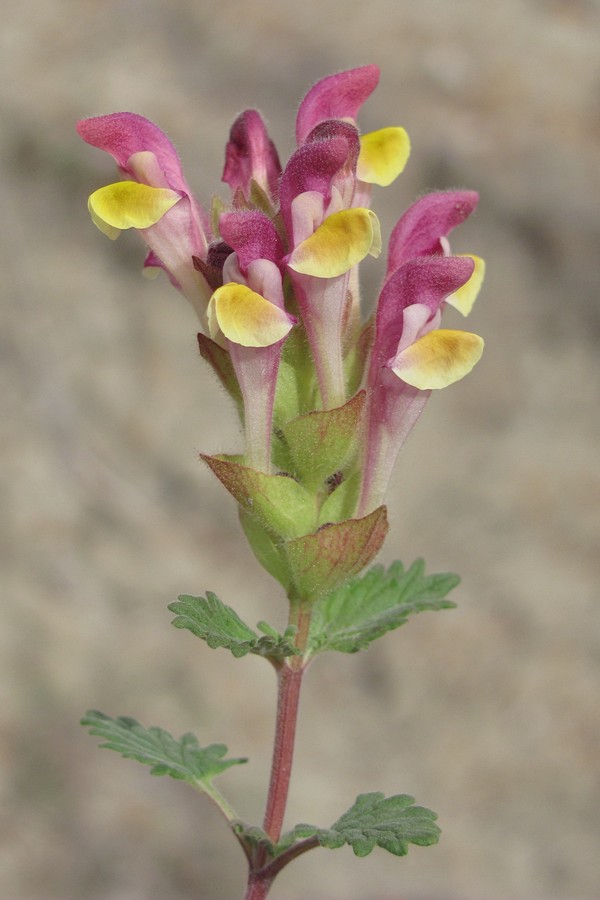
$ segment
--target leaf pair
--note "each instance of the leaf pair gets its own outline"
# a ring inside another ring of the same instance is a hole
[[[302,824],[283,835],[277,846],[272,844],[261,828],[229,820],[239,840],[249,851],[258,845],[265,847],[270,860],[287,855],[293,858],[292,849],[307,842],[306,849],[316,846],[335,849],[347,843],[358,857],[366,856],[377,846],[397,856],[406,855],[409,844],[426,846],[437,842],[441,830],[435,823],[436,815],[428,809],[414,805],[414,798],[407,795],[398,795],[387,798],[380,792],[358,795],[353,806],[328,829]],[[104,739],[102,746],[149,766],[153,775],[168,775],[175,779],[185,781],[217,800],[220,796],[212,784],[213,779],[231,766],[247,762],[244,758],[225,758],[227,748],[220,743],[201,748],[194,735],[187,733],[177,740],[170,733],[159,727],[145,728],[133,718],[125,717],[112,718],[98,711],[89,711],[81,722],[92,734]]]
[[[417,560],[407,571],[398,560],[385,570],[383,566],[375,566],[363,576],[352,579],[314,604],[307,650],[307,657],[329,650],[351,653],[367,648],[372,641],[405,623],[410,615],[421,611],[450,608],[456,605],[445,597],[459,582],[458,576],[447,574],[425,575],[424,560]],[[168,608],[177,615],[172,624],[190,631],[213,648],[223,647],[239,658],[250,653],[264,656],[275,662],[297,653],[293,640],[294,631],[288,628],[282,635],[262,622],[257,627],[264,633],[260,635],[245,624],[232,609],[224,604],[212,592],[207,592],[206,598],[183,595]]]

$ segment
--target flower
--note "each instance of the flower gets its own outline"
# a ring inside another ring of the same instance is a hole
[[[358,510],[363,514],[378,506],[383,500],[397,455],[424,408],[432,390],[448,386],[466,375],[481,357],[484,342],[478,336],[460,331],[440,329],[443,306],[453,294],[469,282],[474,268],[474,262],[466,257],[417,257],[402,264],[385,283],[380,295],[377,308],[374,339],[367,378],[367,404],[365,414],[365,436],[363,445],[361,494]]]
[[[172,282],[191,303],[203,321],[211,287],[193,265],[193,258],[207,259],[209,230],[207,216],[193,197],[184,178],[177,152],[165,134],[149,120],[136,114],[124,112],[81,120],[76,129],[86,142],[111,154],[128,179],[99,189],[90,196],[88,204],[93,221],[109,238],[116,239],[122,230],[133,227],[140,230],[150,250],[144,265],[150,269],[158,267],[166,270]]]
[[[243,398],[246,445],[245,458],[249,465],[268,473],[271,468],[271,437],[274,399],[283,344],[298,319],[285,310],[282,276],[278,263],[283,254],[282,242],[272,222],[261,211],[233,211],[220,216],[220,233],[232,251],[223,263],[223,285],[213,294],[208,307],[209,330],[213,339],[224,336]]]

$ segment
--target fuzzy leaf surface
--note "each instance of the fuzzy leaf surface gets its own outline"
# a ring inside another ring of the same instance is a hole
[[[315,490],[333,473],[344,468],[354,449],[358,427],[364,404],[365,394],[363,390],[341,407],[333,409],[314,411],[290,421],[283,426],[282,430],[289,447],[295,470],[306,487],[310,490]]]
[[[460,582],[459,577],[450,573],[426,575],[424,560],[417,560],[407,571],[399,561],[394,562],[387,570],[381,565],[375,566],[364,575],[348,582],[324,597],[315,605],[309,640],[309,650],[313,654],[327,650],[351,653],[364,649],[375,639],[405,623],[409,615],[426,610],[433,610],[455,607],[454,603],[446,599],[446,595]]]
[[[151,775],[168,775],[175,779],[186,781],[198,789],[210,791],[212,779],[230,767],[248,761],[243,758],[224,759],[228,747],[222,744],[212,744],[202,748],[193,734],[187,733],[177,740],[170,733],[159,727],[146,728],[134,719],[129,717],[112,718],[98,711],[90,710],[81,721],[82,725],[89,728],[90,734],[103,738],[104,742],[99,746],[114,750],[127,758],[131,758],[151,767]]]
[[[195,635],[203,640],[213,649],[222,647],[228,649],[237,659],[250,653],[276,659],[298,654],[293,642],[294,629],[287,629],[282,635],[264,623],[259,623],[258,628],[264,633],[260,635],[244,623],[232,608],[222,603],[214,593],[207,591],[206,597],[197,597],[182,595],[167,608],[177,616],[172,622],[175,627],[189,630]]]
[[[314,598],[328,594],[338,586],[363,569],[370,563],[379,551],[387,533],[388,527],[386,506],[381,506],[363,518],[325,524],[317,531],[286,542],[283,546],[289,566],[293,588],[297,596]]]
[[[387,798],[381,791],[359,795],[353,806],[336,821],[329,830],[306,824],[299,824],[283,835],[273,851],[274,857],[286,853],[295,845],[314,837],[320,846],[334,850],[346,844],[351,846],[356,856],[366,856],[377,846],[397,856],[406,856],[410,843],[426,847],[439,841],[440,830],[436,823],[437,815],[429,809],[414,805],[414,798],[408,795],[397,795]]]
[[[317,830],[317,836],[321,846],[334,849],[346,844],[350,845],[356,856],[366,856],[377,846],[397,856],[407,855],[409,844],[428,846],[437,843],[441,829],[434,823],[437,817],[435,813],[428,809],[414,805],[414,798],[407,795],[398,795],[387,798],[380,791],[359,795],[351,808],[327,830]],[[304,833],[308,836],[308,827]]]

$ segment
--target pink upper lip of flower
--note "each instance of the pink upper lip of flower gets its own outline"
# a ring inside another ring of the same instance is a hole
[[[302,145],[316,125],[327,119],[336,119],[355,120],[359,109],[378,85],[380,73],[377,65],[367,65],[331,75],[320,80],[307,92],[300,105],[296,120],[296,134],[298,145]]]
[[[344,123],[332,123],[332,127],[326,133],[316,132],[313,139],[302,145],[291,157],[283,173],[279,188],[279,197],[281,213],[291,245],[293,241],[292,214],[291,208],[293,200],[301,194],[313,191],[321,194],[326,201],[330,197],[332,185],[337,175],[356,164],[357,155],[354,138],[358,141],[358,135],[355,128]]]
[[[283,243],[272,221],[263,213],[257,210],[241,210],[223,213],[220,218],[219,226],[223,240],[236,252],[242,269],[246,269],[253,261],[260,259],[265,259],[280,265],[285,252]]]
[[[128,163],[130,157],[139,152],[148,151],[154,154],[167,183],[171,189],[190,194],[175,147],[160,128],[143,116],[126,111],[113,114],[83,119],[77,125],[78,134],[89,144],[111,154],[122,171],[131,175]]]
[[[474,191],[459,190],[429,193],[413,203],[401,217],[394,228],[389,239],[388,250],[387,278],[403,264],[417,257],[437,255],[445,255],[445,248],[442,241],[453,229],[464,221],[475,209],[480,196]]]

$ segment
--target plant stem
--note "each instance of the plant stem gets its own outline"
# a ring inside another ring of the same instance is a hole
[[[295,742],[295,735],[301,686],[306,663],[302,655],[289,657],[278,671],[278,696],[274,743],[269,790],[265,812],[263,827],[272,842],[276,844],[280,837],[288,796]],[[304,652],[307,642],[310,623],[310,606],[299,601],[291,601],[290,612],[290,624],[295,625],[297,629],[295,641],[296,647]]]
[[[301,686],[306,664],[302,654],[287,659],[277,671],[278,685],[278,696],[273,753],[269,788],[263,824],[263,828],[274,845],[280,840],[290,783]],[[250,871],[245,900],[263,900],[267,895],[276,873],[268,871],[268,867],[261,871],[269,860],[264,853],[259,855]],[[306,646],[310,621],[310,608],[301,602],[291,601],[290,623],[297,626],[296,645],[303,652]]]
[[[278,674],[278,699],[276,724],[270,784],[263,825],[264,830],[272,842],[276,843],[280,839],[289,788],[295,740],[295,735],[303,668],[294,668],[287,664],[282,666]]]
[[[251,871],[249,877],[248,883],[244,900],[265,900],[272,884],[274,876],[264,878],[260,873],[256,873]]]

